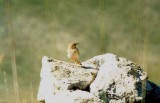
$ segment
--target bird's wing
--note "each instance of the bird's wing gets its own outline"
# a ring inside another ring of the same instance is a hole
[[[76,49],[71,49],[68,51],[72,54],[78,54],[79,56],[79,52],[78,48],[74,48]]]
[[[80,49],[76,48],[77,50],[77,52],[80,56],[79,50]]]

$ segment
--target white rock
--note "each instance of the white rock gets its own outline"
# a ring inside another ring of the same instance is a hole
[[[82,68],[82,66],[69,63],[62,61],[57,60],[48,58],[49,57],[44,56],[42,59],[42,60],[41,79],[38,93],[37,97],[38,101],[48,101],[52,100],[51,98],[55,95],[61,91],[70,90],[74,90],[78,89],[83,90],[89,88],[89,86],[93,80],[94,80],[96,76],[98,71],[93,69],[86,69]],[[57,102],[55,103],[60,103],[58,102]],[[50,103],[49,101],[48,103]]]
[[[95,61],[100,64],[96,64],[101,66],[99,66],[99,71],[97,76],[93,83],[90,85],[91,93],[100,98],[105,98],[105,101],[111,103],[124,103],[128,102],[132,103],[137,100],[136,99],[136,98],[140,98],[142,96],[139,96],[138,91],[137,89],[140,85],[141,87],[141,81],[136,81],[141,79],[139,78],[142,77],[142,76],[146,78],[147,77],[142,75],[147,74],[138,66],[132,62],[124,58],[118,57],[116,55],[110,54],[106,54],[104,55],[97,56],[87,61],[88,62],[92,63]],[[103,63],[100,61],[104,61]]]
[[[38,93],[37,97],[38,101],[45,101],[45,103],[129,103],[127,102],[132,103],[135,101],[139,101],[145,98],[141,96],[142,92],[142,86],[141,81],[145,82],[147,75],[141,68],[132,62],[124,58],[108,53],[103,55],[93,57],[85,62],[81,62],[83,66],[70,63],[63,61],[47,58],[49,57],[44,56],[42,60],[41,79]],[[90,87],[90,91],[89,89],[88,87]]]
[[[88,92],[84,91],[77,90],[72,92],[70,91],[61,91],[55,95],[53,95],[51,96],[46,99],[46,103],[101,103],[103,102],[92,94]]]

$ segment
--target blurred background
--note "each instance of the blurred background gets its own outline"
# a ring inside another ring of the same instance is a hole
[[[105,53],[113,53],[119,56],[127,58],[141,66],[148,73],[149,79],[159,85],[160,85],[160,35],[160,0],[0,0],[0,103],[38,103],[36,99],[38,89],[40,80],[41,60],[44,55],[49,56],[49,57],[67,61],[66,52],[67,45],[71,42],[79,42],[78,48],[80,49],[80,60],[84,61],[93,57],[93,56]]]

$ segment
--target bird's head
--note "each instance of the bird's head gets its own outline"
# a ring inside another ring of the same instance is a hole
[[[71,43],[68,45],[68,49],[72,49],[76,48],[76,45],[80,43]]]

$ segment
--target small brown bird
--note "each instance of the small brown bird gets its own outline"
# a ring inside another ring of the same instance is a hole
[[[80,43],[71,43],[68,45],[67,52],[68,53],[67,56],[71,61],[72,62],[77,63],[75,64],[80,64],[81,66],[81,62],[79,60],[79,51],[77,47],[75,46]]]

